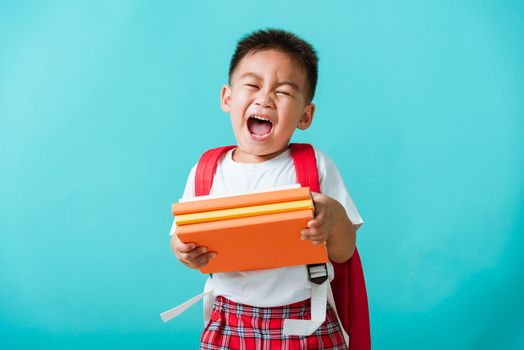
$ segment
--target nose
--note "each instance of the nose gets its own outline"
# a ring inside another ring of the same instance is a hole
[[[254,104],[263,108],[272,108],[274,107],[274,103],[269,93],[264,91],[260,90],[257,95],[254,102]]]

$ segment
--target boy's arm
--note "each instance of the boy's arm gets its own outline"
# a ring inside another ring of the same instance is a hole
[[[328,196],[317,193],[312,193],[315,204],[315,217],[308,222],[308,228],[301,231],[301,235],[303,240],[309,239],[315,244],[327,243],[328,256],[333,262],[340,263],[347,261],[353,254],[355,248],[356,234],[355,228],[348,217],[345,208],[336,200]]]
[[[211,258],[217,254],[213,252],[207,252],[206,247],[199,247],[192,243],[183,243],[176,234],[176,226],[174,220],[170,233],[171,237],[170,244],[173,251],[178,260],[188,267],[190,268],[197,269],[205,266]],[[194,187],[197,164],[195,164],[189,173],[182,198],[187,199],[195,196],[195,189]]]

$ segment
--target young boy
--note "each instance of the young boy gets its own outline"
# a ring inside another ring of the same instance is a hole
[[[316,108],[312,102],[317,82],[317,56],[311,45],[293,34],[281,30],[270,29],[256,31],[245,37],[239,42],[230,64],[229,85],[223,86],[221,93],[221,109],[230,115],[233,130],[238,146],[231,150],[219,161],[210,194],[217,195],[265,190],[296,183],[295,170],[289,148],[289,142],[296,128],[304,130],[310,127]],[[217,273],[212,276],[214,303],[212,316],[201,338],[201,349],[248,349],[271,348],[346,349],[337,316],[328,304],[326,321],[311,336],[287,336],[282,333],[283,318],[309,319],[311,288],[305,265],[272,269],[229,273]],[[326,244],[330,261],[345,262],[354,252],[356,231],[363,222],[334,163],[320,151],[315,150],[321,193],[313,193],[315,216],[300,233],[303,240],[309,240],[314,244]],[[189,268],[196,269],[205,266],[216,254],[194,244],[183,244],[174,233],[170,244],[177,258]],[[194,197],[195,167],[190,171],[183,197]],[[333,279],[333,269],[329,263],[329,280]]]

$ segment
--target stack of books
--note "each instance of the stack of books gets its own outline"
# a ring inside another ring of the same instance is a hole
[[[295,187],[240,195],[217,197],[207,196],[173,204],[172,211],[175,216],[176,233],[182,242],[187,243],[192,242],[218,254],[199,270],[203,273],[229,272],[273,268],[296,265],[323,263],[328,261],[326,245],[313,245],[311,241],[301,241],[300,231],[307,226],[307,222],[314,217],[314,205],[309,188]]]

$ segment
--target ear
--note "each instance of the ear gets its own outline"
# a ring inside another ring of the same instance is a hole
[[[229,86],[224,84],[221,90],[221,109],[226,113],[230,111],[231,95],[231,90]]]
[[[315,104],[311,103],[307,105],[306,106],[302,115],[299,121],[298,122],[297,127],[301,130],[305,130],[309,128],[312,122],[315,110]]]

